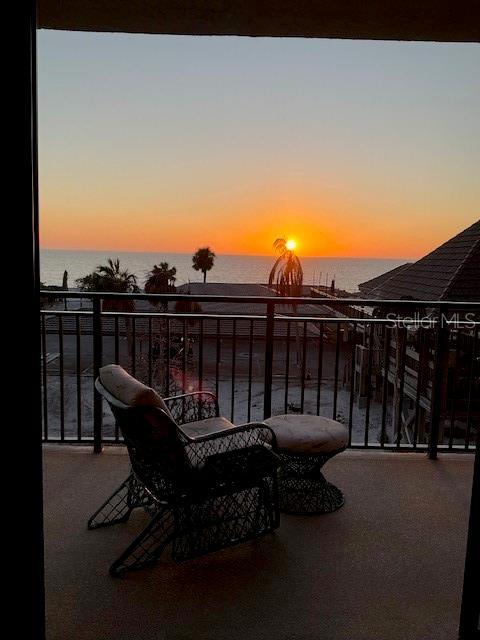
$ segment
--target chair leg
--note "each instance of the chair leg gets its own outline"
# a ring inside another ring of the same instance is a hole
[[[133,509],[140,506],[144,506],[152,500],[145,490],[132,473],[99,508],[90,518],[87,525],[89,530],[111,525],[127,521]]]
[[[264,480],[262,484],[261,493],[261,506],[265,509],[266,517],[268,518],[269,526],[269,530],[272,531],[280,526],[280,514],[278,500],[278,490],[276,477],[274,476]]]
[[[279,527],[279,514],[277,493],[276,484],[276,479],[274,476],[270,478],[263,478],[258,487],[258,498],[253,521],[254,529],[257,533],[265,533],[270,532]]]
[[[258,492],[257,506],[255,510],[254,521],[254,528],[257,533],[263,529],[262,524],[271,521],[270,515],[269,492],[267,484],[264,479],[257,488]]]
[[[174,538],[175,530],[175,522],[172,510],[167,507],[162,507],[156,514],[151,521],[110,567],[110,574],[115,577],[121,576],[127,571],[135,570],[155,564],[162,552],[169,542]]]
[[[271,499],[270,507],[270,511],[272,519],[272,530],[277,529],[280,525],[280,517],[279,494],[278,479],[276,473],[272,478],[272,483],[270,499]]]

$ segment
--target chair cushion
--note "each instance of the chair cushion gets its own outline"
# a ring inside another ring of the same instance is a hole
[[[188,423],[181,425],[181,430],[185,432],[188,436],[193,438],[210,434],[220,431],[229,429],[235,426],[230,421],[223,417],[213,417],[206,419]]]
[[[289,451],[307,453],[317,453],[330,452],[345,447],[348,441],[348,431],[344,425],[337,421],[322,416],[289,414],[270,417],[264,421],[275,433],[278,447]]]
[[[99,377],[102,384],[108,392],[124,404],[131,407],[140,406],[152,406],[161,408],[169,415],[171,415],[164,401],[152,388],[145,385],[132,376],[119,365],[111,364],[100,368],[99,373]]]

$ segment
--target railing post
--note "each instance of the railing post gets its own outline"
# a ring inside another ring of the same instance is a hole
[[[92,322],[93,338],[93,372],[94,384],[99,374],[99,370],[102,365],[102,351],[103,347],[101,313],[101,299],[97,296],[93,296],[93,318]],[[103,416],[102,397],[94,387],[93,391],[94,395],[94,410],[93,414],[94,424],[94,453],[101,453],[102,449],[102,424]]]
[[[466,554],[465,559],[463,587],[459,629],[459,640],[468,640],[474,638],[478,638],[480,621],[480,602],[478,596],[478,580],[480,569],[480,546],[479,542],[480,534],[480,430],[476,438],[476,449],[473,476]]]
[[[273,357],[274,335],[274,322],[275,306],[273,302],[267,302],[267,309],[266,333],[265,356],[264,387],[264,419],[271,417],[271,399],[273,375]]]
[[[436,334],[436,340],[431,402],[430,419],[430,435],[428,451],[428,457],[432,460],[437,460],[437,454],[439,435],[439,426],[442,410],[442,404],[446,390],[446,378],[448,362],[449,336],[448,324],[446,327],[443,318],[442,309],[438,309],[438,322]]]

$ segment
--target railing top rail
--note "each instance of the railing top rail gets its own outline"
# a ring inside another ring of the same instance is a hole
[[[113,311],[101,311],[100,314],[103,317],[115,317],[138,318],[146,318],[195,319],[197,320],[210,319],[214,320],[219,319],[228,319],[265,321],[268,317],[264,314],[251,315],[243,314],[216,314],[194,313],[170,312],[155,312],[157,311],[141,312]],[[93,310],[87,311],[78,311],[52,310],[44,309],[39,312],[43,315],[60,315],[64,316],[73,315],[84,315],[90,317],[94,314]],[[315,316],[312,320],[318,320]]]
[[[171,301],[191,301],[239,303],[256,303],[270,305],[308,305],[338,307],[349,305],[360,307],[385,307],[414,308],[420,307],[425,308],[450,309],[480,309],[480,302],[444,301],[432,300],[428,301],[422,300],[385,300],[350,298],[333,298],[262,296],[233,296],[182,294],[171,293],[166,294],[126,293],[40,290],[41,295],[46,297],[63,299],[67,298],[102,299],[147,300],[153,299],[166,302]]]
[[[267,321],[268,316],[264,314],[222,314],[167,312],[143,312],[104,311],[100,312],[102,317],[141,318],[158,318],[186,320],[224,320]],[[407,327],[413,327],[424,326],[421,320],[412,319],[367,317],[362,318],[292,315],[274,314],[275,321],[294,322],[302,323],[306,322],[311,323],[368,325],[372,324]],[[64,317],[73,316],[93,317],[93,311],[61,310],[51,310],[45,309],[40,311],[41,315],[48,316],[60,316]],[[470,320],[466,321],[456,320],[453,328],[467,328],[472,329],[480,326],[480,322]],[[432,328],[440,323],[437,319],[428,319],[428,327]]]
[[[46,316],[50,315],[59,316],[68,316],[66,317],[75,316],[83,316],[90,317],[94,314],[92,310],[70,310],[48,309],[40,309],[40,314]]]

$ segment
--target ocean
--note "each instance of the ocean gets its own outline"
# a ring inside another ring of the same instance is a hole
[[[103,251],[82,251],[42,249],[40,259],[41,281],[46,285],[61,285],[64,271],[68,270],[68,284],[70,288],[76,287],[75,280],[93,271],[97,266],[106,262],[107,258],[119,258],[122,267],[137,275],[139,286],[143,286],[146,274],[155,263],[166,262],[177,269],[177,285],[189,282],[202,281],[202,274],[192,269],[192,253],[154,253]],[[304,283],[311,285],[329,285],[334,278],[336,287],[353,293],[358,291],[358,285],[363,282],[408,261],[408,259],[380,259],[303,257],[299,256],[304,270]],[[220,255],[216,257],[214,268],[207,275],[207,282],[258,283],[266,283],[275,256]]]

